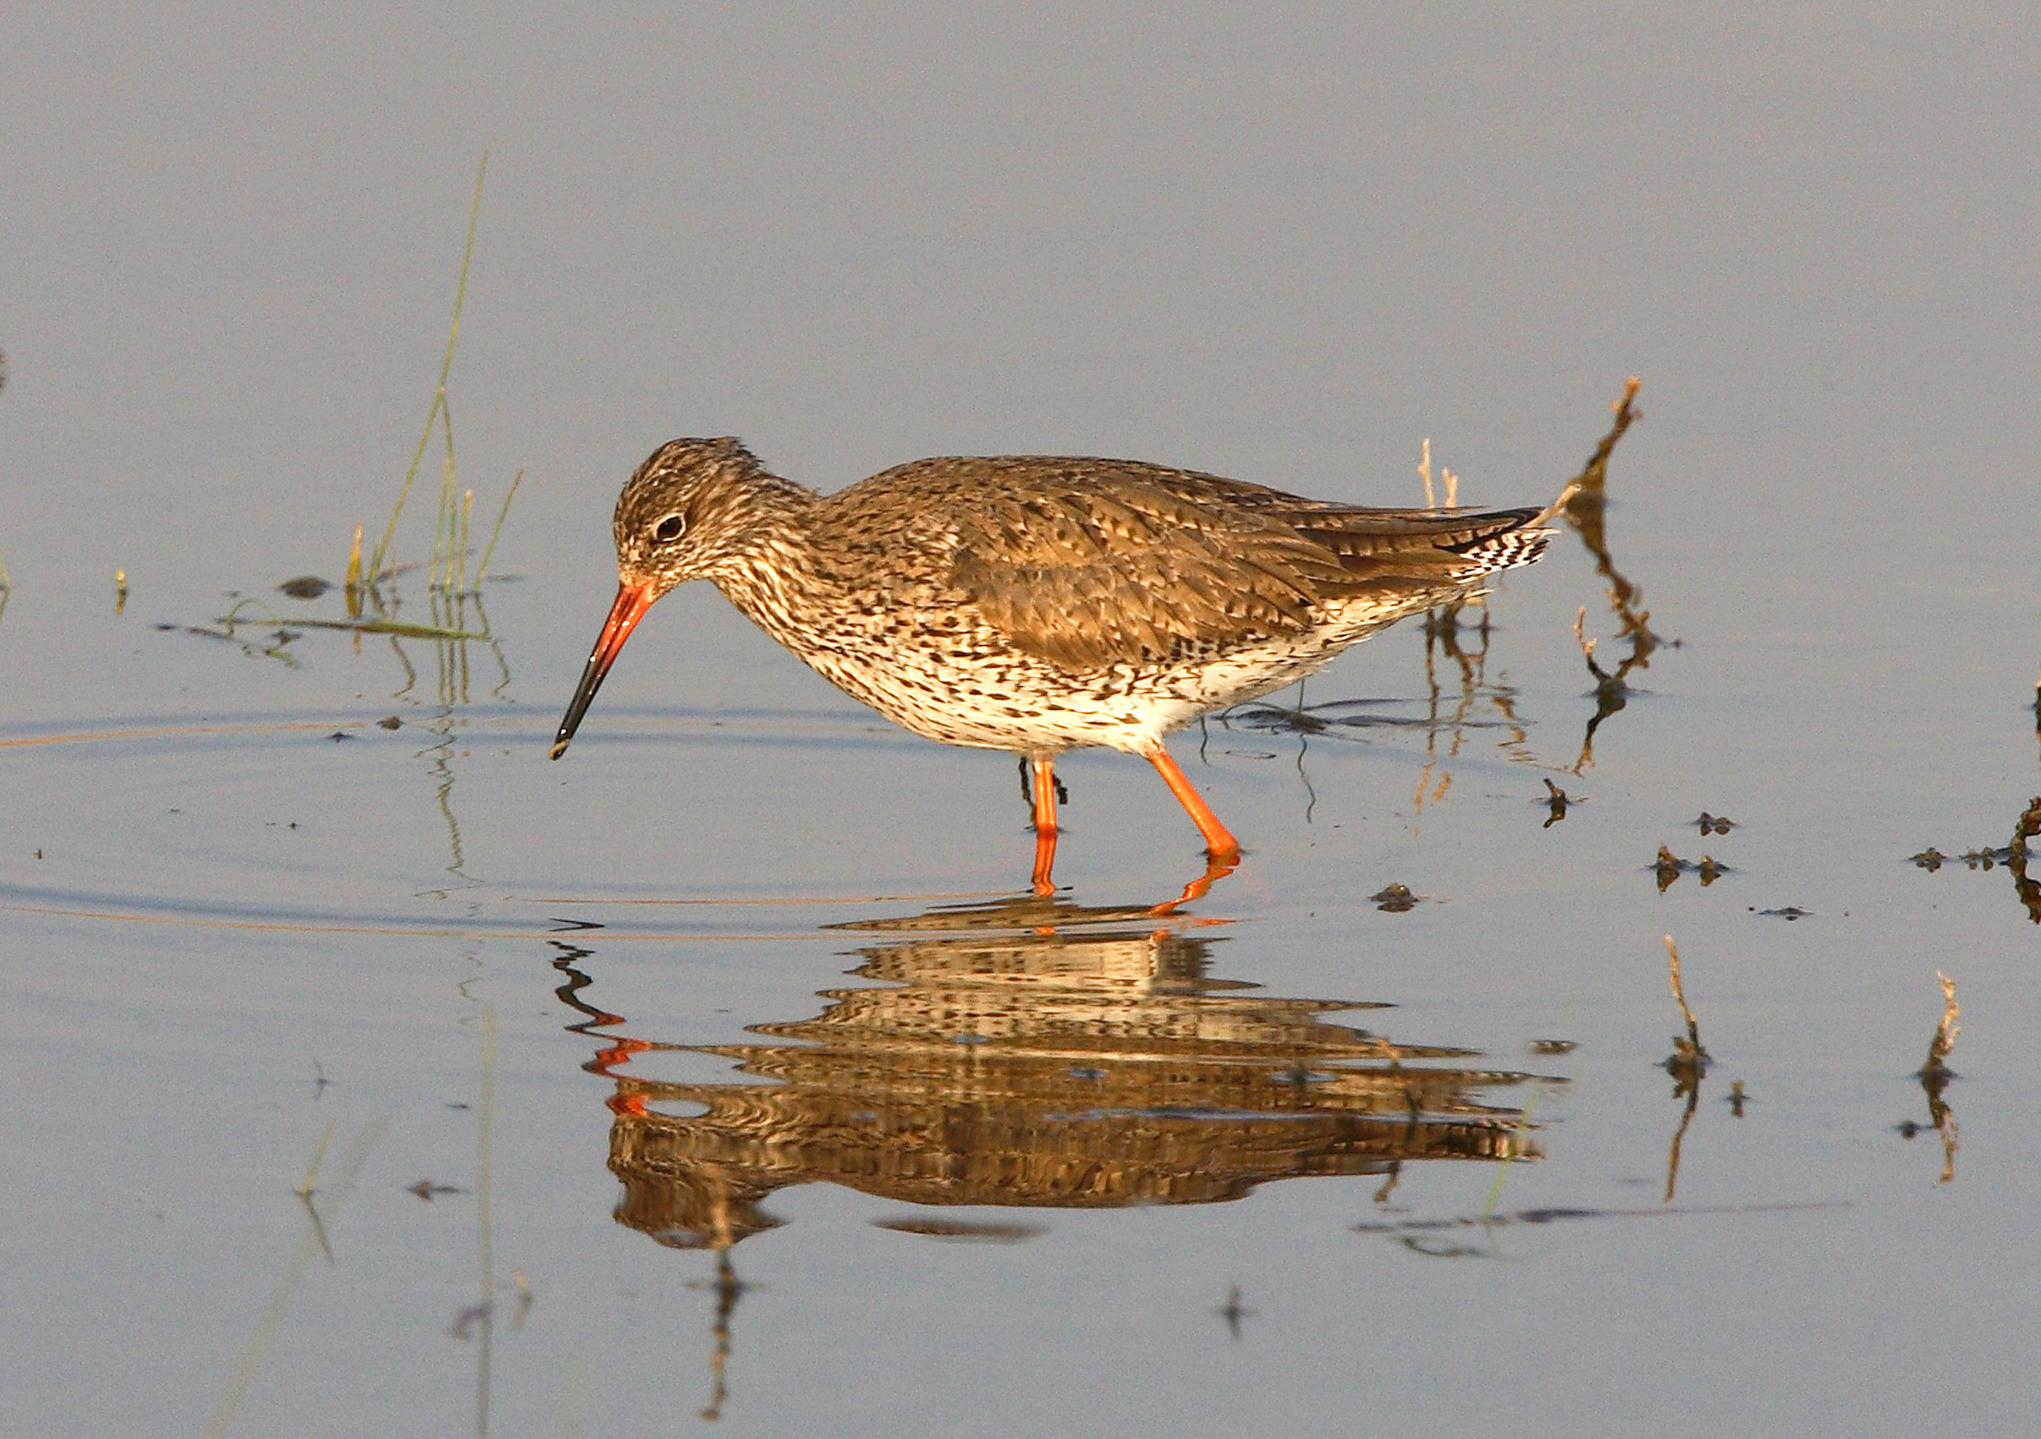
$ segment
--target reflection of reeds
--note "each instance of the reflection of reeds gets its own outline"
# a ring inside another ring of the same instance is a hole
[[[477,1354],[476,1402],[476,1433],[487,1435],[490,1404],[494,1325],[494,1294],[491,1196],[492,1176],[492,1151],[498,1032],[494,1007],[483,1005],[484,1032],[481,1077],[477,1105],[477,1237],[480,1292],[479,1304],[480,1336]]]
[[[329,1253],[323,1224],[316,1210],[312,1210],[312,1229],[299,1244],[248,1339],[204,1431],[208,1438],[225,1435],[271,1344],[282,1325],[292,1299],[309,1269],[315,1253]],[[382,1137],[388,1121],[379,1119],[362,1126],[343,1158],[335,1185],[325,1193],[328,1220],[336,1220],[367,1159]],[[306,1190],[300,1195],[309,1210],[314,1196],[308,1175]],[[319,1153],[323,1156],[327,1140],[322,1139]]]

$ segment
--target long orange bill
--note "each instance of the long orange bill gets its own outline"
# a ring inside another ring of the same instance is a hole
[[[655,597],[649,584],[633,585],[627,581],[620,583],[616,599],[564,717],[548,756],[556,761],[564,753],[615,658]]]

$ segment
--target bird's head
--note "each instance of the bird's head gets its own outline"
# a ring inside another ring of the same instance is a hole
[[[639,620],[656,600],[681,583],[714,575],[735,555],[745,539],[746,520],[762,490],[775,484],[757,460],[735,437],[676,439],[660,447],[640,465],[619,496],[612,521],[619,576],[618,594],[549,753],[555,760],[563,754],[610,667]]]

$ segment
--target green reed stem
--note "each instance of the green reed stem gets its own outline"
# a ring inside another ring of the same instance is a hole
[[[435,396],[395,506],[383,536],[375,549],[369,573],[371,584],[382,572],[383,564],[435,423],[445,403],[445,389],[456,345],[478,223],[488,157],[485,150],[479,166],[446,351]]]
[[[525,472],[524,467],[520,467],[505,497],[489,541],[477,569],[474,588],[479,592],[485,574],[507,518],[508,510]]]
[[[442,466],[442,481],[439,507],[436,522],[431,585],[444,589],[452,588],[453,557],[452,553],[457,518],[454,500],[456,479],[456,463],[449,404],[442,399],[440,414],[445,440],[446,451]]]

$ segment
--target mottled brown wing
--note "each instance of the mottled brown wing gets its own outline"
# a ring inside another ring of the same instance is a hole
[[[938,462],[960,487],[943,496],[958,523],[950,580],[1015,646],[1068,668],[1155,661],[1192,647],[1225,646],[1309,629],[1317,606],[1378,588],[1437,585],[1443,593],[1486,572],[1456,550],[1477,551],[1538,512],[1480,516],[1362,509],[1314,501],[1211,475],[1110,460],[1011,457]]]

